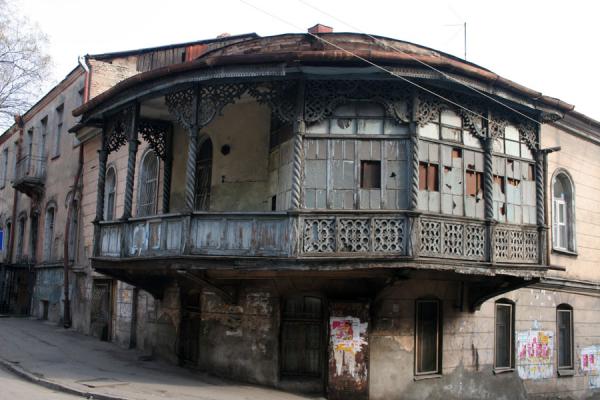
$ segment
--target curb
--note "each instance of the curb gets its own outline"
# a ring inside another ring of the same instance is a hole
[[[101,400],[130,400],[125,397],[117,397],[84,391],[62,384],[51,381],[47,379],[41,378],[19,366],[12,362],[0,358],[0,366],[18,376],[32,383],[54,390],[86,398],[86,399]]]

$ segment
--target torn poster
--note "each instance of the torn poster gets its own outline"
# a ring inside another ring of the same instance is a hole
[[[517,352],[517,368],[519,377],[523,379],[541,379],[553,377],[554,373],[553,363],[554,353],[554,333],[551,331],[530,330],[517,332],[517,344],[516,348]]]
[[[590,388],[600,388],[600,345],[594,345],[586,347],[581,350],[581,369],[588,375],[589,379],[589,384]]]

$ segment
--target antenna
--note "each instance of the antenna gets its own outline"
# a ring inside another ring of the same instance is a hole
[[[467,60],[467,22],[465,22],[461,24],[446,24],[443,26],[450,27],[459,27],[459,26],[463,28],[463,32],[464,40],[463,39],[464,47],[464,60]],[[454,35],[453,34],[452,39],[456,36]]]
[[[467,58],[467,23],[465,20],[464,25],[464,59],[466,62]]]

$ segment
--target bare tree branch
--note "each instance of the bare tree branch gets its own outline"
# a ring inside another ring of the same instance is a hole
[[[41,87],[50,77],[51,60],[46,50],[48,43],[48,39],[38,26],[30,21],[25,17],[21,17],[16,9],[12,0],[0,0],[0,133],[13,124],[14,114],[21,114],[28,110],[36,99],[41,95]]]

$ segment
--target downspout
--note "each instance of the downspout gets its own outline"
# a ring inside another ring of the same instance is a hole
[[[18,191],[13,188],[13,197],[12,216],[12,220],[11,227],[9,235],[8,252],[8,259],[9,263],[13,262],[12,258],[13,256],[14,239],[14,235],[16,223],[17,203],[18,199]],[[24,126],[24,122],[21,115],[15,115],[15,121],[19,129],[17,143],[17,151],[15,155],[16,158],[14,163],[15,169],[13,172],[15,179],[17,171],[16,171],[18,162],[21,157],[21,141],[23,133]]]
[[[72,323],[70,309],[69,284],[69,247],[70,229],[72,222],[74,205],[76,201],[77,195],[81,190],[81,186],[79,184],[83,169],[83,160],[84,156],[83,149],[83,145],[79,144],[79,155],[77,172],[74,179],[72,193],[70,201],[68,205],[66,222],[65,227],[65,234],[63,244],[63,257],[64,279],[63,286],[64,290],[63,315],[63,326],[67,329],[71,327]],[[84,85],[84,93],[83,100],[85,103],[88,99],[89,91],[89,79],[90,71],[87,65],[87,59],[84,63],[80,57],[78,61],[85,72]]]

